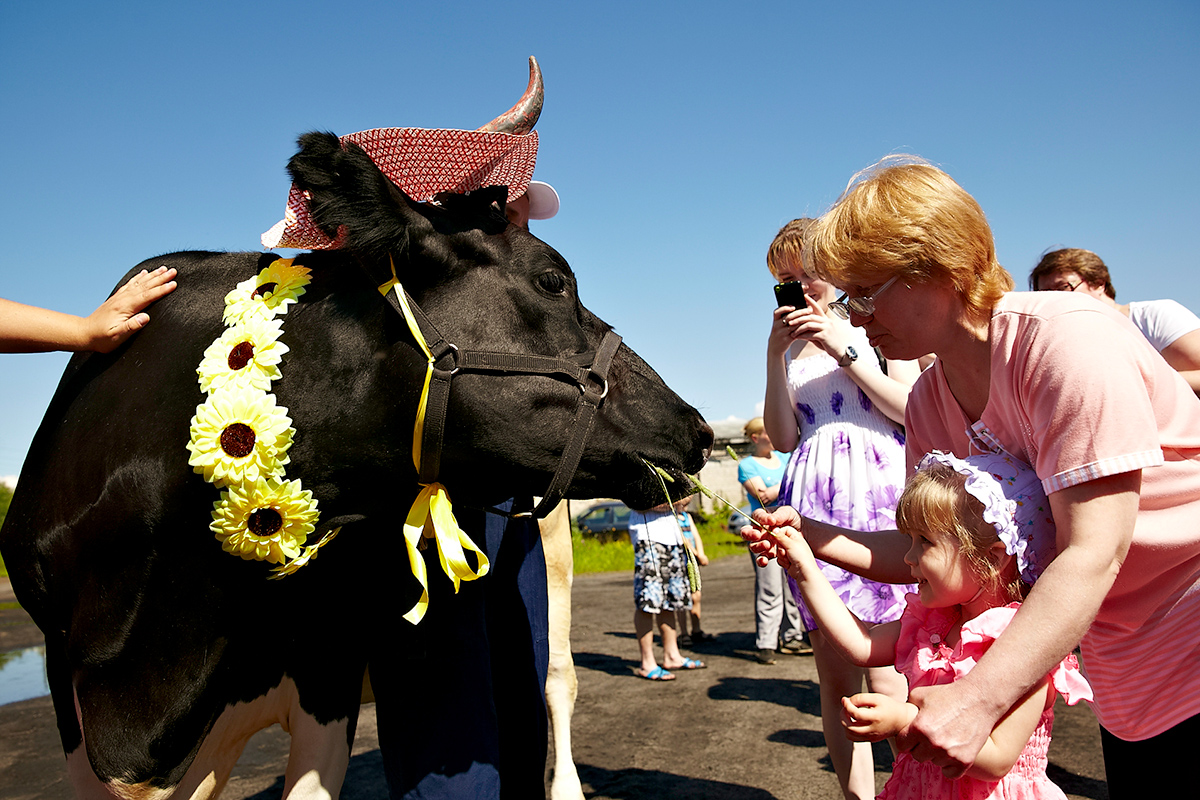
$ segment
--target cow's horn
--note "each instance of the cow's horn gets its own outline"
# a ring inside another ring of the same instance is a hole
[[[530,75],[528,85],[523,96],[510,110],[478,129],[484,132],[496,132],[514,134],[527,134],[532,130],[540,115],[544,97],[542,76],[540,68],[535,57],[529,56],[529,69]]]

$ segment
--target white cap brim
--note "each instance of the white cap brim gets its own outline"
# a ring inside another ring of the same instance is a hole
[[[560,206],[559,196],[554,188],[550,184],[532,179],[528,184],[527,195],[529,199],[529,218],[533,220],[545,220],[553,217],[558,213]]]

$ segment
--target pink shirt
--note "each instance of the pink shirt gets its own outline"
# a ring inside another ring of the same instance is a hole
[[[1032,464],[1048,494],[1101,477],[1143,469],[1138,516],[1128,557],[1083,642],[1086,672],[1096,694],[1096,714],[1105,728],[1120,738],[1135,742],[1155,735],[1200,712],[1200,494],[1200,400],[1123,315],[1090,298],[1075,294],[1043,292],[1007,294],[994,310],[990,325],[991,383],[987,406],[979,421],[968,420],[950,391],[939,361],[919,378],[908,401],[906,419],[909,470],[924,453],[937,448],[960,456],[999,448]]]

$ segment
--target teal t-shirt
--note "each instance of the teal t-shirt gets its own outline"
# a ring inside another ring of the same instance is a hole
[[[779,468],[772,469],[766,466],[756,458],[751,456],[743,458],[738,462],[738,481],[742,484],[754,477],[758,477],[762,479],[765,486],[769,487],[777,485],[781,482],[785,473],[790,454],[777,451],[773,452],[780,464]],[[763,506],[756,497],[750,495],[749,499],[752,512]]]

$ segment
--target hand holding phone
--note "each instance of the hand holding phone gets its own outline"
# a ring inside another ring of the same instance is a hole
[[[790,306],[801,309],[806,307],[805,290],[801,281],[789,281],[775,285],[774,290],[777,303],[777,307]]]

